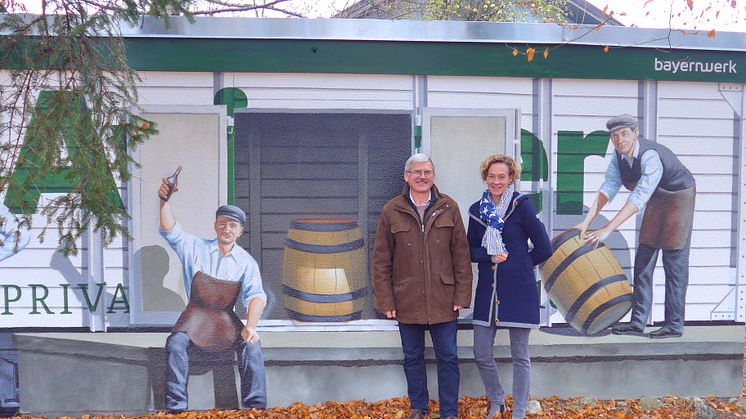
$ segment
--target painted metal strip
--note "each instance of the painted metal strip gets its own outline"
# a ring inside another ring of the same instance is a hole
[[[595,250],[595,248],[585,245],[577,249],[567,256],[565,260],[559,264],[549,277],[544,285],[545,290],[549,292],[557,279],[570,264],[580,257]],[[604,244],[602,243],[599,247]]]
[[[346,243],[334,245],[321,245],[301,243],[291,239],[286,239],[285,244],[287,248],[313,254],[329,254],[347,252],[363,248],[363,240],[361,239]]]
[[[316,303],[339,303],[352,301],[367,295],[368,293],[368,288],[363,288],[350,293],[334,294],[318,294],[303,292],[283,284],[282,288],[285,295],[299,299],[307,302]]]
[[[343,322],[356,320],[360,320],[362,316],[360,312],[354,312],[350,315],[338,316],[317,316],[307,315],[287,309],[288,315],[291,319],[296,320],[307,322]]]
[[[632,303],[632,294],[624,294],[626,295],[619,296],[603,304],[598,307],[589,315],[588,319],[583,323],[582,330],[584,334],[588,334],[588,330],[592,324],[600,314],[609,308],[617,304],[625,302]]]
[[[553,253],[566,242],[577,236],[580,233],[577,231],[567,231],[554,238],[551,242]]]
[[[291,229],[306,231],[319,232],[335,232],[353,230],[358,227],[355,222],[343,223],[310,223],[295,220],[291,222]]]
[[[566,323],[571,323],[578,311],[587,301],[591,296],[595,294],[598,290],[603,288],[607,285],[617,282],[627,282],[626,276],[622,275],[613,275],[597,282],[591,286],[578,296],[575,302],[570,308],[565,316]]]

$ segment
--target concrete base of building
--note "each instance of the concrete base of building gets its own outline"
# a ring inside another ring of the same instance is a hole
[[[652,340],[646,337],[609,335],[589,337],[562,334],[558,328],[535,331],[531,334],[532,377],[531,398],[589,396],[598,399],[621,399],[663,395],[736,397],[741,394],[743,382],[744,326],[687,326],[682,337],[663,340]],[[163,409],[163,349],[167,333],[18,333],[14,337],[18,353],[21,413],[48,416],[94,414],[140,414]],[[268,407],[287,406],[295,402],[313,404],[328,401],[366,400],[375,401],[407,395],[398,331],[352,332],[277,332],[265,330],[261,334],[265,357],[268,387]],[[198,410],[237,408],[238,373],[229,368],[214,368],[201,363],[189,378],[189,409]],[[473,360],[471,330],[460,330],[458,335],[461,376],[461,396],[481,397],[484,390]],[[507,332],[500,331],[496,340],[495,353],[502,382],[508,391],[511,387],[511,366]],[[429,346],[426,355],[431,399],[437,399],[436,367],[432,350]]]

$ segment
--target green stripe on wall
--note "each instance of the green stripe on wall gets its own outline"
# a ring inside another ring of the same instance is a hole
[[[533,62],[528,62],[525,55],[512,56],[513,45],[476,43],[288,40],[229,39],[189,39],[127,38],[126,42],[128,59],[132,67],[141,71],[340,73],[363,74],[406,74],[546,78],[570,78],[695,81],[746,83],[746,53],[683,50],[669,52],[647,48],[628,48],[612,49],[607,53],[597,46],[565,45],[550,51],[548,59],[543,58],[544,45],[532,45],[537,50]],[[656,71],[656,59],[660,68],[666,63],[699,61],[714,70],[717,62],[722,72],[668,71]],[[522,52],[527,45],[515,45]]]

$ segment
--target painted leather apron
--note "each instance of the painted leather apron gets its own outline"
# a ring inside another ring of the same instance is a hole
[[[242,285],[238,282],[219,280],[201,272],[197,272],[194,276],[191,286],[190,300],[186,308],[177,321],[172,331],[186,333],[195,345],[206,351],[220,351],[230,349],[240,337],[243,325],[234,311],[234,306]]]
[[[684,248],[688,242],[692,228],[696,186],[694,185],[688,188],[677,191],[669,191],[658,187],[646,204],[640,228],[639,242],[657,249],[676,250]]]

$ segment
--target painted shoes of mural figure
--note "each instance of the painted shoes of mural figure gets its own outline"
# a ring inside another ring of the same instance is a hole
[[[621,324],[617,324],[612,327],[612,334],[623,335],[629,335],[627,334],[636,335],[643,333],[643,329],[633,325],[629,323],[623,323]]]
[[[498,418],[505,410],[505,406],[504,404],[496,403],[491,403],[490,406],[487,416],[488,419],[491,419],[497,416]]]
[[[412,409],[412,410],[408,418],[409,419],[424,419],[428,417],[428,413],[418,409]]]
[[[652,339],[658,339],[669,338],[680,337],[682,336],[682,332],[674,330],[665,326],[651,332],[650,331],[649,337]]]

